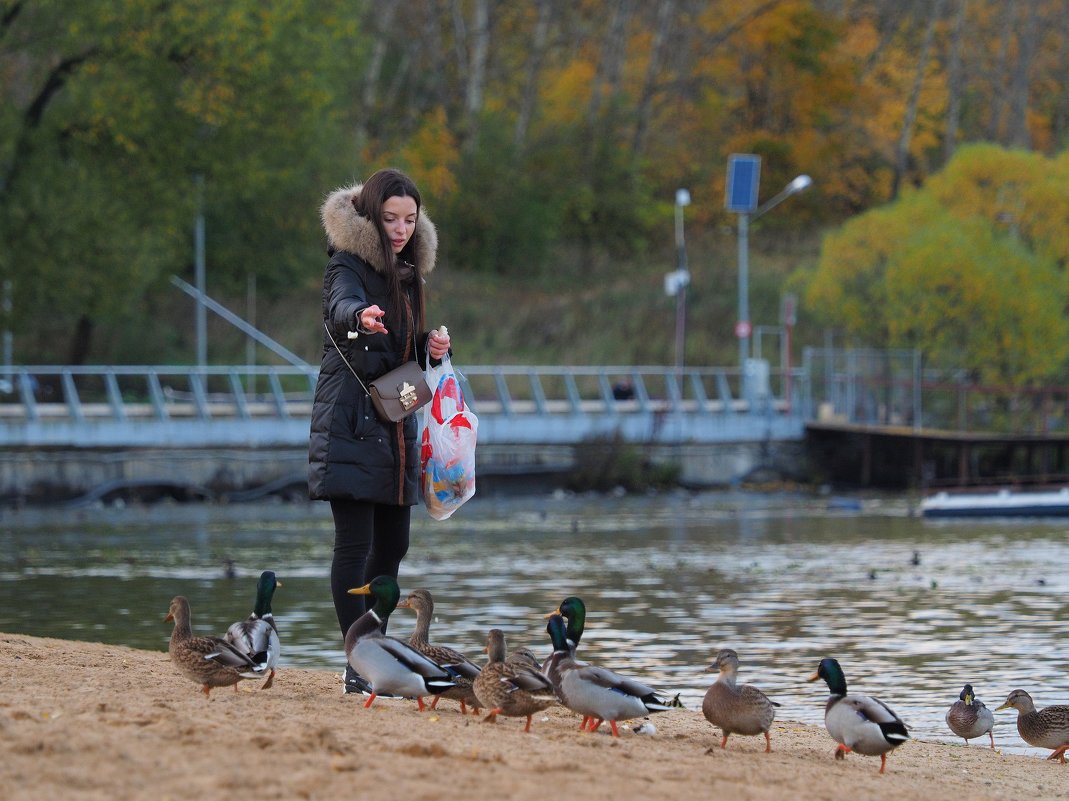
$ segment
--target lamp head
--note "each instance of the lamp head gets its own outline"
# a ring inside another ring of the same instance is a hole
[[[688,206],[691,202],[691,197],[689,192],[686,188],[681,188],[676,191],[675,200],[676,206]]]
[[[812,180],[809,175],[804,174],[798,176],[792,180],[788,186],[788,189],[791,194],[803,191],[811,186]]]

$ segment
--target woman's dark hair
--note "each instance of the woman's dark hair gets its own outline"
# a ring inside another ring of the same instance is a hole
[[[389,284],[388,295],[391,305],[398,306],[402,296],[399,266],[402,259],[412,270],[415,289],[416,307],[413,312],[416,329],[420,332],[424,326],[424,302],[423,279],[413,251],[414,234],[401,252],[396,255],[382,221],[383,205],[390,197],[411,197],[415,202],[418,216],[422,206],[421,196],[414,182],[399,170],[388,168],[377,171],[366,180],[353,203],[355,210],[374,224],[380,240],[385,260],[387,277]]]

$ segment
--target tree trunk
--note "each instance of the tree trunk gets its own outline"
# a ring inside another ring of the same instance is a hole
[[[539,80],[548,37],[549,23],[554,10],[553,0],[537,0],[538,9],[531,50],[527,65],[527,72],[514,132],[513,140],[516,151],[523,151],[528,131],[538,98]]]
[[[927,68],[936,25],[941,15],[944,0],[934,0],[917,65],[914,83],[908,101],[902,128],[896,148],[894,173],[891,192],[891,200],[897,197],[909,163],[909,151],[924,79]]]
[[[375,29],[374,43],[364,78],[361,94],[361,107],[355,126],[355,142],[357,153],[363,150],[369,136],[368,121],[378,114],[378,86],[381,76],[381,70],[388,44],[387,33],[391,30],[396,8],[395,4],[389,3],[380,8],[376,8],[371,16],[376,23]]]
[[[474,0],[473,9],[473,34],[471,43],[468,76],[465,94],[465,123],[463,128],[467,136],[466,145],[470,150],[477,145],[479,122],[479,117],[482,112],[487,65],[490,41],[490,20],[488,0]]]
[[[639,158],[644,152],[652,111],[652,106],[657,84],[657,79],[661,68],[663,47],[671,29],[676,11],[676,0],[660,0],[657,9],[656,24],[652,40],[647,70],[642,92],[636,111],[636,125],[632,143],[632,153]]]
[[[1039,17],[1036,0],[1025,0],[1024,15],[1018,36],[1017,61],[1011,74],[1008,95],[1008,116],[1006,128],[1006,144],[1010,147],[1027,149],[1031,148],[1031,138],[1027,119],[1030,106],[1030,75],[1037,48],[1039,26]]]
[[[91,349],[91,338],[94,328],[93,320],[84,314],[78,318],[72,338],[67,363],[71,365],[81,365],[85,364]]]
[[[1016,15],[1017,0],[1008,0],[1003,7],[1003,11],[1001,27],[1002,31],[999,51],[993,71],[994,76],[994,82],[990,89],[991,101],[991,115],[988,122],[988,128],[987,139],[994,142],[1002,141],[1001,132],[1003,127],[1002,123],[1006,102],[1006,89],[1002,79],[1009,73],[1008,62],[1008,56],[1012,32]]]
[[[612,99],[619,90],[622,68],[624,61],[627,26],[632,14],[633,0],[620,0],[614,7],[607,36],[603,44],[593,85],[587,118],[589,128],[593,131],[597,126],[605,97]]]
[[[963,81],[962,58],[963,31],[968,0],[957,0],[957,7],[949,54],[947,85],[948,96],[945,133],[944,138],[944,162],[949,162],[955,153],[961,112],[961,98]]]

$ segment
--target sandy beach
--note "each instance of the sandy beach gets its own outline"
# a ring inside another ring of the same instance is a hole
[[[771,754],[765,754],[763,738],[732,737],[726,750],[719,749],[719,732],[696,710],[675,710],[652,717],[657,732],[643,736],[622,725],[618,739],[603,730],[580,734],[576,715],[556,708],[536,717],[530,733],[523,733],[524,720],[501,718],[493,725],[459,713],[457,704],[443,700],[438,710],[419,713],[413,700],[379,700],[365,709],[363,696],[342,696],[338,675],[324,670],[280,669],[272,689],[261,690],[254,681],[212,691],[210,699],[176,671],[165,652],[0,633],[0,781],[5,799],[159,799],[220,798],[230,794],[266,799],[394,798],[435,800],[450,797],[470,799],[618,798],[667,799],[922,799],[926,801],[1069,798],[1069,767],[1035,757],[1001,754],[975,741],[970,746],[910,741],[890,755],[886,775],[878,775],[879,759],[850,755],[840,763],[833,760],[834,743],[821,728],[783,720],[774,723]]]

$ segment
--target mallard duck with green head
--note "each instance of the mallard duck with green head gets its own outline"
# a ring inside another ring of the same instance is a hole
[[[546,620],[553,614],[561,615],[566,620],[566,639],[573,658],[576,653],[585,628],[586,608],[585,604],[579,597],[569,596],[563,600],[554,612],[545,615]],[[548,658],[543,663],[544,667]]]
[[[881,757],[880,774],[885,771],[887,753],[910,739],[906,725],[885,703],[876,698],[863,695],[849,695],[844,673],[838,661],[832,658],[823,658],[808,682],[824,679],[831,693],[825,708],[825,723],[827,731],[839,745],[835,752],[835,759],[843,759],[846,753],[853,751],[860,754]]]
[[[443,666],[429,659],[407,643],[382,633],[382,626],[399,603],[400,591],[396,579],[383,574],[362,587],[348,590],[349,594],[372,595],[375,599],[374,606],[350,625],[345,637],[344,646],[347,659],[352,668],[368,682],[372,692],[363,706],[370,707],[379,693],[416,699],[420,712],[425,709],[423,696],[436,695],[456,686],[453,674]]]
[[[981,737],[986,733],[990,738],[991,748],[995,749],[993,734],[994,715],[976,696],[971,684],[965,684],[963,689],[959,695],[959,699],[952,704],[945,716],[946,723],[953,732],[964,739],[967,745],[970,739]]]
[[[565,620],[560,614],[553,614],[548,617],[547,628],[554,650],[547,662],[545,674],[550,680],[562,704],[573,711],[584,716],[584,721],[590,721],[589,731],[596,731],[603,721],[608,721],[613,737],[618,737],[618,722],[669,710],[671,707],[658,697],[655,689],[643,683],[598,666],[578,662],[574,657],[574,642],[567,637]]]
[[[994,711],[1010,708],[1016,709],[1018,713],[1017,722],[1018,731],[1023,740],[1034,747],[1055,749],[1047,759],[1057,759],[1062,763],[1066,763],[1065,754],[1069,746],[1069,705],[1056,705],[1037,710],[1029,693],[1022,689],[1015,689],[1009,695],[1004,703]]]
[[[272,610],[272,600],[276,587],[282,586],[274,571],[263,571],[258,581],[254,609],[246,619],[233,623],[226,632],[225,639],[256,663],[266,663],[269,674],[261,689],[266,689],[272,686],[280,653],[280,641]]]
[[[766,753],[771,752],[770,729],[775,717],[775,707],[780,705],[770,700],[761,690],[749,684],[737,685],[739,661],[737,652],[732,649],[721,649],[708,669],[720,671],[718,677],[705,694],[702,707],[705,718],[712,724],[720,728],[722,732],[721,748],[725,748],[730,734],[752,736],[763,734],[766,741]]]
[[[462,714],[466,714],[468,705],[473,706],[473,713],[478,714],[478,701],[474,694],[473,681],[480,671],[479,667],[461,653],[449,647],[433,644],[429,640],[429,630],[434,610],[434,601],[429,589],[419,588],[410,592],[408,596],[397,604],[398,608],[410,608],[416,613],[416,626],[408,640],[408,644],[437,664],[456,674],[454,678],[455,686],[434,697],[430,707],[435,708],[440,698],[459,701]]]
[[[490,711],[482,722],[495,722],[498,715],[526,718],[525,732],[529,732],[533,715],[559,702],[550,680],[536,668],[524,664],[519,660],[507,662],[507,650],[504,632],[497,628],[489,630],[486,649],[489,659],[473,682],[474,691],[480,705]]]
[[[566,622],[566,642],[571,657],[579,664],[589,664],[580,660],[576,656],[577,649],[584,632],[586,612],[585,604],[579,597],[569,596],[562,601],[554,611],[543,616],[547,620],[554,614],[562,616]],[[554,657],[555,651],[542,661],[541,668],[543,673],[547,672]],[[594,719],[589,716],[584,716],[580,725],[580,731],[585,730],[589,724],[593,724]]]
[[[258,663],[237,649],[224,638],[212,636],[194,636],[191,627],[191,615],[189,601],[183,596],[174,596],[163,622],[173,622],[174,626],[169,642],[169,653],[172,661],[182,674],[200,685],[205,697],[210,697],[210,690],[217,687],[236,686],[242,679],[261,679],[267,669],[266,660]]]

